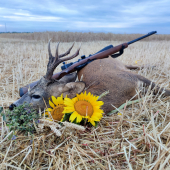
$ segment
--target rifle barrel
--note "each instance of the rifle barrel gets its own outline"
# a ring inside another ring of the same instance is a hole
[[[140,40],[145,38],[153,34],[157,33],[157,31],[153,31],[143,36],[129,42],[128,41],[128,45]]]

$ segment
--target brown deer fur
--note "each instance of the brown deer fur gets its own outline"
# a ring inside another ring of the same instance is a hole
[[[112,105],[116,107],[118,107],[122,104],[129,100],[136,94],[136,90],[141,87],[141,85],[147,86],[151,85],[151,88],[154,88],[155,86],[156,85],[149,80],[137,74],[131,72],[128,68],[134,68],[126,66],[118,60],[110,57],[106,59],[96,60],[92,62],[78,72],[78,76],[80,80],[83,74],[83,80],[86,84],[87,90],[87,92],[90,92],[95,95],[100,95],[101,93],[109,90],[109,94],[108,94],[102,98],[105,104],[104,104],[103,108],[105,112],[108,112],[114,109]],[[166,90],[165,91],[165,95],[170,95],[170,91]],[[155,90],[155,91],[159,91],[159,87],[158,86]],[[160,89],[161,93],[164,89]]]

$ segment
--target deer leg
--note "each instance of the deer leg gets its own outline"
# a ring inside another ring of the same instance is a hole
[[[144,87],[148,87],[151,86],[151,90],[154,89],[154,93],[157,94],[159,92],[160,95],[164,90],[164,96],[170,96],[170,90],[164,89],[166,88],[161,88],[153,82],[142,76],[138,75],[137,76],[138,80],[142,82]]]
[[[132,70],[139,70],[144,68],[144,66],[135,66],[129,65],[125,65],[126,68]]]
[[[152,66],[146,65],[148,66],[144,65],[146,66],[135,66],[129,65],[125,65],[126,68],[132,70],[139,70],[145,68],[151,68],[149,67],[153,68],[157,66]]]

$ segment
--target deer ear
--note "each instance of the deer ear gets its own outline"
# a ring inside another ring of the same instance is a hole
[[[76,94],[77,94],[81,93],[84,89],[85,87],[85,83],[83,82],[69,82],[71,83],[67,83],[64,87],[63,92],[64,90],[63,94],[65,98],[66,94],[69,98],[72,98],[76,96]]]

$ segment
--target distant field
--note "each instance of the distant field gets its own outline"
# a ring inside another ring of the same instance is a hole
[[[170,97],[164,98],[157,97],[153,100],[154,97],[148,94],[148,98],[144,98],[141,102],[130,106],[123,111],[124,115],[122,119],[116,114],[109,117],[105,116],[99,125],[98,129],[91,133],[81,134],[80,136],[76,136],[78,132],[65,132],[65,137],[71,136],[72,143],[64,144],[57,152],[53,162],[57,161],[67,168],[71,167],[77,169],[85,169],[85,165],[91,169],[97,167],[100,169],[121,169],[130,169],[130,165],[135,169],[152,169],[161,166],[169,166],[170,161],[165,159],[169,156],[170,145],[169,138],[170,138],[169,131],[170,111],[169,107]],[[138,37],[139,35],[124,34],[122,35],[117,34],[91,33],[49,32],[44,33],[4,34],[0,34],[0,106],[8,106],[20,97],[18,93],[19,88],[40,78],[45,75],[48,58],[47,42],[51,38],[52,40],[51,47],[53,55],[58,41],[62,42],[59,48],[59,53],[63,53],[76,41],[75,45],[72,51],[73,54],[82,42],[80,54],[74,61],[78,59],[82,55],[88,55],[96,52],[108,45],[112,44],[115,46]],[[148,78],[163,87],[170,89],[170,35],[155,35],[150,37],[145,41],[141,41],[131,45],[127,48],[122,56],[117,59],[124,63],[139,66],[146,65],[146,68],[135,72]],[[49,157],[42,150],[42,158],[47,164],[47,168],[51,161]],[[0,148],[0,153],[5,154],[6,149],[4,143],[4,150]],[[32,158],[33,153],[28,160],[24,162],[29,166],[29,162]],[[97,149],[104,153],[107,149],[107,154],[103,155]],[[86,147],[81,145],[82,143],[90,145]],[[114,136],[116,127],[118,133]],[[93,156],[95,162],[90,162]],[[75,153],[73,147],[78,148]],[[60,67],[57,67],[56,72],[60,70]],[[146,128],[145,137],[143,128]],[[37,161],[35,167],[39,166]],[[23,143],[23,147],[28,147],[27,146]],[[22,159],[25,156],[23,151]],[[152,117],[155,113],[155,119]],[[121,124],[118,124],[120,120]]]
[[[55,42],[59,41],[62,42],[74,42],[74,41],[78,42],[82,42],[101,41],[129,41],[143,35],[144,34],[122,34],[104,33],[99,33],[87,32],[83,33],[79,32],[72,32],[64,31],[66,32],[59,31],[61,32],[43,32],[25,33],[6,33],[0,34],[0,38],[18,39],[27,40],[33,40],[47,42],[51,39]],[[166,35],[156,34],[158,35],[153,35],[141,41],[160,41],[164,40],[169,41],[170,39],[170,35],[164,34]],[[155,30],[150,30],[153,31]],[[146,34],[148,33],[147,31]]]

